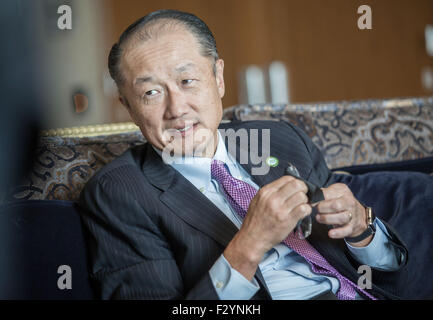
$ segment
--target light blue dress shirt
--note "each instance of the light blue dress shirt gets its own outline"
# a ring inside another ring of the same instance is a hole
[[[273,299],[277,300],[288,299],[309,299],[331,290],[335,295],[340,285],[338,280],[334,277],[314,274],[311,270],[310,266],[306,260],[284,244],[278,244],[265,254],[259,265],[261,271]],[[213,159],[219,160],[224,162],[232,176],[249,184],[258,190],[258,186],[252,181],[250,176],[227,151],[220,134],[218,131],[218,143],[216,153],[212,159],[196,157],[192,158],[172,158],[173,163],[168,163],[177,170],[222,211],[239,229],[242,222],[225,197],[217,181],[211,178],[210,166]],[[359,248],[346,243],[349,250],[355,259],[362,264],[389,271],[397,269],[400,263],[400,251],[389,240],[389,234],[382,222],[377,217],[375,221],[376,233],[368,246]],[[234,300],[249,299],[259,290],[259,286],[255,278],[250,282],[236,270],[232,268],[222,254],[210,269],[209,273],[219,298],[223,300],[229,299]],[[154,149],[157,153],[161,155],[161,151]]]

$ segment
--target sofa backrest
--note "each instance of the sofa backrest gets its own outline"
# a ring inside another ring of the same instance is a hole
[[[258,119],[263,120],[285,120],[293,123],[305,131],[322,152],[328,165],[332,169],[356,165],[378,164],[429,157],[433,155],[433,97],[425,98],[356,101],[314,104],[270,105],[239,105],[224,109],[223,119],[227,121],[236,120],[246,121]],[[12,190],[5,200],[22,199],[77,200],[83,186],[96,171],[132,146],[146,142],[138,128],[133,123],[124,123],[44,131],[39,140],[36,162],[31,174],[23,183]]]
[[[371,164],[379,164],[424,158],[433,155],[433,98],[415,98],[411,99],[373,100],[342,102],[319,104],[274,105],[236,106],[225,111],[226,118],[245,121],[250,120],[286,120],[296,125],[305,131],[322,152],[328,165],[332,169],[349,166]]]
[[[117,124],[55,130],[44,132],[40,138],[36,150],[36,158],[31,174],[24,180],[22,184],[12,189],[5,200],[37,200],[41,199],[52,200],[77,200],[81,191],[85,184],[92,176],[98,170],[131,147],[146,142],[136,126],[131,123],[126,124]]]

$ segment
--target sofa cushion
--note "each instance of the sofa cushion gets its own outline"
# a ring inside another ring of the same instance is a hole
[[[433,278],[431,274],[433,263],[433,256],[431,252],[433,241],[433,176],[417,172],[390,172],[382,171],[355,175],[335,174],[332,182],[339,182],[347,184],[358,200],[365,205],[372,207],[377,217],[389,223],[397,232],[408,249],[409,255],[407,267],[409,276],[406,292],[402,293],[406,299],[414,299],[433,298]]]
[[[0,244],[0,299],[93,299],[93,295],[88,276],[86,249],[81,226],[81,221],[75,204],[70,201],[60,201],[28,200],[6,204],[0,207],[0,233],[2,240]],[[71,289],[59,289],[58,281],[61,276],[60,283],[67,283],[66,278],[68,271],[62,270],[58,274],[58,268],[63,265],[69,266],[71,273]]]

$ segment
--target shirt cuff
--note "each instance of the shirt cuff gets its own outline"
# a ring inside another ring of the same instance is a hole
[[[374,268],[389,271],[397,270],[400,263],[400,250],[389,241],[389,234],[384,224],[376,217],[374,224],[376,231],[371,242],[366,247],[357,247],[351,246],[346,240],[346,244],[353,257],[363,264],[368,265]]]
[[[220,299],[223,300],[247,300],[254,296],[254,295],[259,289],[259,285],[254,277],[250,283],[242,274],[240,274],[237,270],[233,269],[223,255],[221,255],[209,271],[210,278]]]

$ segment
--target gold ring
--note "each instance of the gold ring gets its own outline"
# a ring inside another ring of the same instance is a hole
[[[352,219],[352,214],[353,213],[349,212],[349,223]]]

